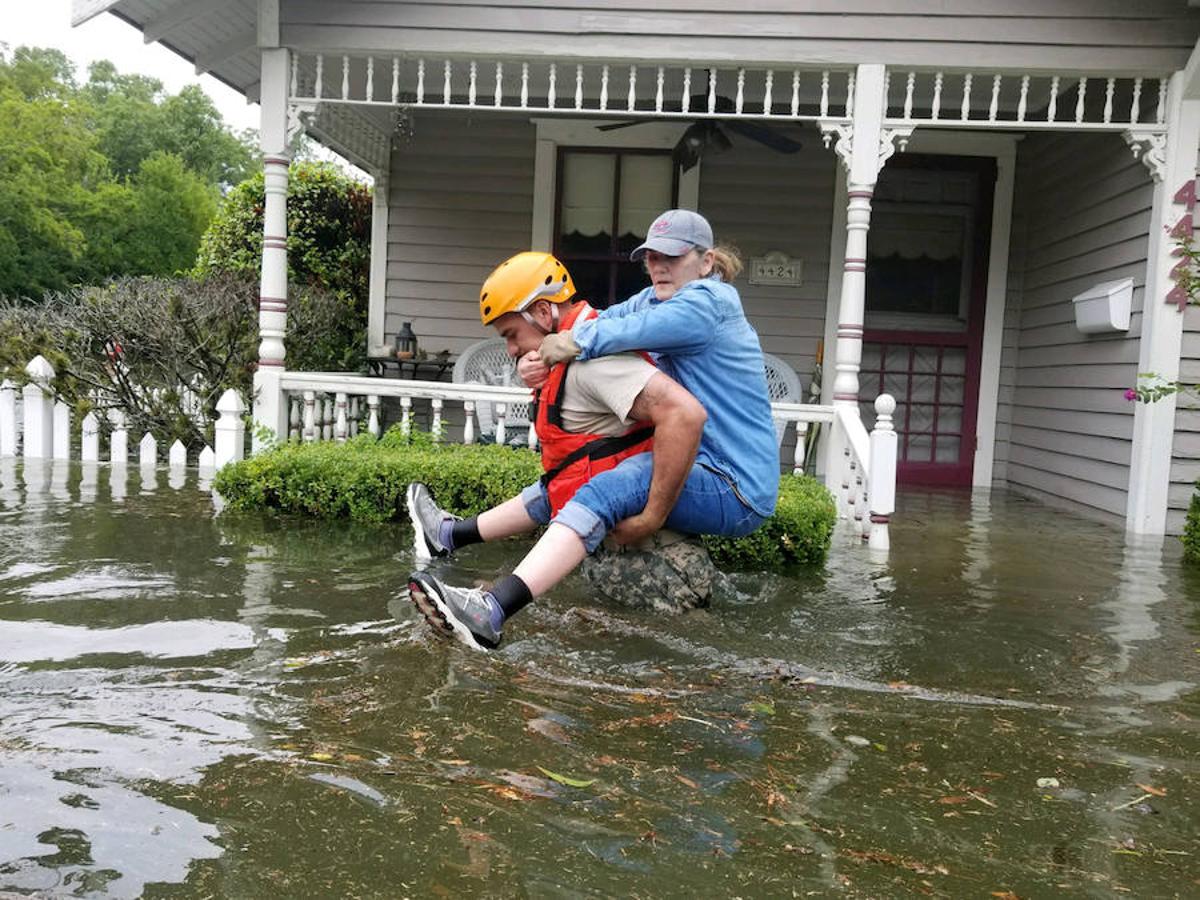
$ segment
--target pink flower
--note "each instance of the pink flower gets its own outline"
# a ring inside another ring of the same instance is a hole
[[[1124,391],[1124,396],[1127,401],[1133,401],[1137,400],[1138,396],[1137,391],[1131,388]]]

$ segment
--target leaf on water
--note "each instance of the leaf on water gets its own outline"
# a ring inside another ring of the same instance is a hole
[[[1036,786],[1040,788],[1056,788],[1060,787],[1060,783],[1057,778],[1049,777],[1042,777],[1037,779]]]
[[[469,761],[464,759],[440,759],[437,761],[445,765],[460,767],[469,765]]]
[[[585,788],[595,783],[597,779],[579,779],[560,774],[547,769],[539,765],[538,770],[557,783],[576,788]]]
[[[531,795],[508,786],[502,785],[487,785],[487,790],[505,799],[519,801],[527,800],[531,799]]]
[[[1168,790],[1140,783],[1135,783],[1135,786],[1146,793],[1156,797],[1165,797]]]
[[[318,761],[324,762],[333,760],[334,758],[333,754],[326,752],[319,751],[309,754],[309,758]]]
[[[872,743],[873,748],[880,752],[887,752],[887,745],[877,742]]]
[[[776,714],[774,703],[769,701],[753,701],[746,704],[746,708],[752,712],[756,712],[771,716]]]
[[[674,776],[679,782],[694,790],[699,790],[699,784],[693,780],[680,774],[676,773]]]
[[[966,803],[972,798],[966,795],[950,795],[939,798],[937,802],[944,805],[954,805]]]

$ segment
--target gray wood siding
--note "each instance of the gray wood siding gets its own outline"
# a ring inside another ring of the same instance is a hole
[[[1007,446],[997,449],[997,457],[1005,459],[1004,476],[1009,485],[1117,519],[1125,517],[1134,406],[1123,398],[1122,390],[1135,384],[1153,186],[1144,167],[1132,159],[1122,139],[1112,135],[1034,135],[1019,145],[1012,252],[1010,302],[1016,299],[1006,327],[1001,419],[1007,422]],[[1134,314],[1128,334],[1083,335],[1075,328],[1071,298],[1096,283],[1125,277],[1134,278]]]
[[[1124,71],[1154,74],[1182,68],[1200,30],[1200,12],[1181,0],[977,0],[804,0],[756,0],[733,7],[725,0],[661,0],[653,4],[630,0],[428,0],[415,2],[281,0],[282,42],[296,48],[472,54],[628,58],[680,61],[756,60],[765,63],[855,64],[864,61],[903,65],[1046,68],[1048,62],[1061,70]]]
[[[828,263],[834,199],[835,157],[810,135],[797,130],[793,136],[804,139],[804,149],[794,155],[782,155],[733,135],[733,150],[709,156],[702,162],[699,207],[712,224],[716,240],[737,246],[746,262],[772,250],[802,259],[802,284],[797,287],[751,286],[746,272],[736,281],[749,319],[759,333],[763,349],[783,359],[796,370],[807,393],[818,343],[823,336],[829,267]]]
[[[470,344],[495,335],[478,322],[479,286],[497,263],[530,244],[533,208],[535,129],[526,119],[497,115],[467,116],[429,112],[416,115],[412,138],[392,152],[390,181],[385,335],[388,342],[404,321],[410,321],[423,349],[433,352],[446,348],[457,354]]]
[[[1195,485],[1200,476],[1200,402],[1193,394],[1179,396],[1177,402],[1168,503],[1167,530],[1169,534],[1178,534],[1182,532],[1188,506],[1196,489]],[[1200,309],[1190,306],[1185,312],[1180,371],[1180,380],[1186,383],[1200,384]]]

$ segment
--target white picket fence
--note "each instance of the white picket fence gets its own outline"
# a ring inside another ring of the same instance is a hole
[[[52,365],[40,354],[25,367],[29,381],[19,390],[8,378],[0,384],[0,457],[21,456],[27,460],[44,459],[67,460],[71,458],[73,421],[71,408],[53,395],[51,385],[56,374]],[[220,398],[217,408],[220,416],[215,426],[215,447],[205,446],[194,461],[201,470],[213,470],[245,456],[245,404],[235,390],[229,389]],[[100,420],[95,412],[89,412],[79,423],[79,459],[84,462],[107,462],[118,467],[130,463],[129,434],[125,413],[114,408],[106,413],[109,425],[107,454],[102,457]],[[143,468],[159,464],[159,438],[147,431],[138,442],[137,461]],[[185,468],[189,463],[186,447],[177,439],[166,452],[170,468]]]

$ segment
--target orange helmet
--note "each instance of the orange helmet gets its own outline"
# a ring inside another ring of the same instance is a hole
[[[482,286],[480,296],[480,315],[482,324],[489,325],[502,315],[513,312],[523,312],[538,299],[554,303],[565,303],[575,295],[575,287],[568,271],[559,260],[549,253],[528,251],[519,253],[502,263],[491,273]]]

